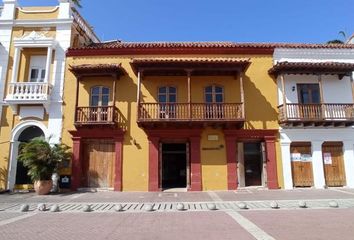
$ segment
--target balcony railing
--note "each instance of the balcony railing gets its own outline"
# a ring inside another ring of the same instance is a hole
[[[48,83],[26,82],[17,82],[15,83],[10,83],[8,89],[8,93],[6,97],[6,101],[13,102],[33,103],[40,102],[44,102],[49,100],[49,97],[51,93],[52,87],[52,85]]]
[[[165,122],[167,121],[171,122],[186,121],[202,121],[206,122],[211,121],[244,121],[243,107],[242,103],[218,103],[214,104],[202,103],[190,103],[192,104],[184,103],[141,103],[139,107],[139,113],[138,122],[157,122],[161,121]]]
[[[116,107],[112,106],[97,106],[93,107],[76,107],[75,125],[115,125],[118,121],[118,110]]]
[[[279,106],[279,120],[281,123],[292,122],[350,122],[354,121],[354,104],[338,104],[332,103],[334,104],[286,104],[286,108],[284,105]]]

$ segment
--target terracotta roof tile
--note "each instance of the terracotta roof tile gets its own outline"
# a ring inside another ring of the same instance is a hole
[[[280,73],[297,73],[302,74],[300,73],[307,74],[317,73],[330,74],[348,74],[354,71],[354,63],[332,62],[290,62],[284,61],[286,62],[280,62],[275,65],[269,70],[269,74],[277,75]]]
[[[294,43],[248,43],[226,42],[131,42],[113,41],[109,41],[111,42],[95,43],[88,46],[80,48],[72,48],[72,50],[77,49],[124,49],[163,48],[272,48],[270,49],[277,48],[326,48],[335,49],[339,48],[348,49],[354,49],[354,44],[316,44]]]
[[[116,74],[120,75],[124,75],[124,70],[121,65],[122,64],[83,64],[81,65],[74,65],[69,67],[69,70],[75,74],[76,76],[80,76],[89,74],[104,75]]]

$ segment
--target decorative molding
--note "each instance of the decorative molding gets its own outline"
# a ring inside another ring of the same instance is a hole
[[[23,36],[16,38],[14,38],[14,46],[17,47],[54,47],[57,45],[57,41],[52,37],[47,37],[46,34],[48,33],[47,31],[43,32],[39,32],[33,31],[31,32],[23,35]]]
[[[51,19],[47,20],[39,19],[31,19],[29,20],[4,20],[0,21],[0,26],[8,26],[6,25],[12,26],[16,26],[35,27],[44,27],[51,26],[66,25],[70,25],[72,24],[74,20],[72,19]]]
[[[54,12],[59,9],[59,6],[57,6],[51,9],[45,10],[25,10],[24,8],[20,7],[17,9],[21,12],[26,13],[50,13]]]

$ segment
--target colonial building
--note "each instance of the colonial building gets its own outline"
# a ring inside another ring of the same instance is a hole
[[[284,188],[289,189],[296,187],[313,187],[317,188],[341,186],[354,187],[354,155],[353,151],[354,143],[354,131],[353,126],[354,122],[353,101],[354,97],[353,86],[354,54],[354,45],[348,44],[335,47],[309,45],[296,48],[291,46],[275,49],[274,56],[274,67],[268,72],[277,78],[280,128],[280,137],[284,182]]]
[[[19,7],[17,0],[3,0],[3,5],[1,10],[0,25],[0,111],[1,118],[0,147],[0,188],[12,189],[17,188],[24,188],[29,181],[27,174],[27,169],[17,162],[17,157],[20,143],[25,142],[35,137],[44,136],[52,143],[61,142],[63,119],[63,113],[62,109],[63,99],[64,76],[66,67],[66,58],[65,53],[68,48],[82,46],[98,41],[91,28],[79,14],[68,0],[60,0],[58,6],[44,7]]]
[[[17,160],[19,144],[38,136],[46,136],[51,143],[62,142],[72,147],[73,159],[60,173],[71,179],[70,186],[72,190],[91,188],[111,189],[118,191],[158,191],[177,188],[190,191],[213,190],[232,190],[245,187],[258,187],[271,189],[301,187],[349,186],[354,188],[353,91],[354,45],[232,43],[224,42],[135,43],[114,41],[100,43],[88,24],[82,19],[69,0],[60,0],[57,7],[20,8],[15,0],[3,0],[4,4],[0,22],[0,86],[1,112],[0,153],[0,188],[21,188],[28,182],[26,171]]]
[[[267,73],[273,62],[273,49],[272,45],[223,43],[129,43],[113,41],[104,43],[93,44],[87,47],[69,49],[68,53],[64,100],[64,116],[63,141],[69,144],[73,143],[72,188],[89,187],[101,187],[127,191],[139,190],[146,191],[157,191],[169,188],[182,188],[193,191],[202,190],[223,190],[246,186],[260,186],[277,189],[283,175],[276,170],[281,169],[278,140],[278,130],[277,93],[276,81]]]

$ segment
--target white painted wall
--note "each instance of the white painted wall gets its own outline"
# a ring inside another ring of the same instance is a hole
[[[322,147],[323,142],[328,141],[338,141],[343,142],[344,160],[347,187],[354,187],[354,149],[353,151],[354,143],[354,129],[350,128],[316,128],[318,129],[310,128],[293,128],[291,129],[280,129],[280,135],[281,139],[280,142],[282,154],[282,163],[285,189],[289,189],[293,188],[291,168],[290,147],[291,142],[311,142],[312,146],[312,158],[314,182],[315,188],[323,188],[325,185],[325,181],[323,168]]]
[[[337,75],[323,75],[322,78],[323,93],[324,103],[352,103],[353,100],[351,86],[350,77],[344,77],[340,80]],[[286,103],[298,103],[298,97],[297,84],[312,83],[318,83],[318,77],[314,75],[284,75],[284,76]],[[280,78],[279,76],[277,80],[278,84],[278,101],[279,105],[283,104],[283,98],[282,87]]]

